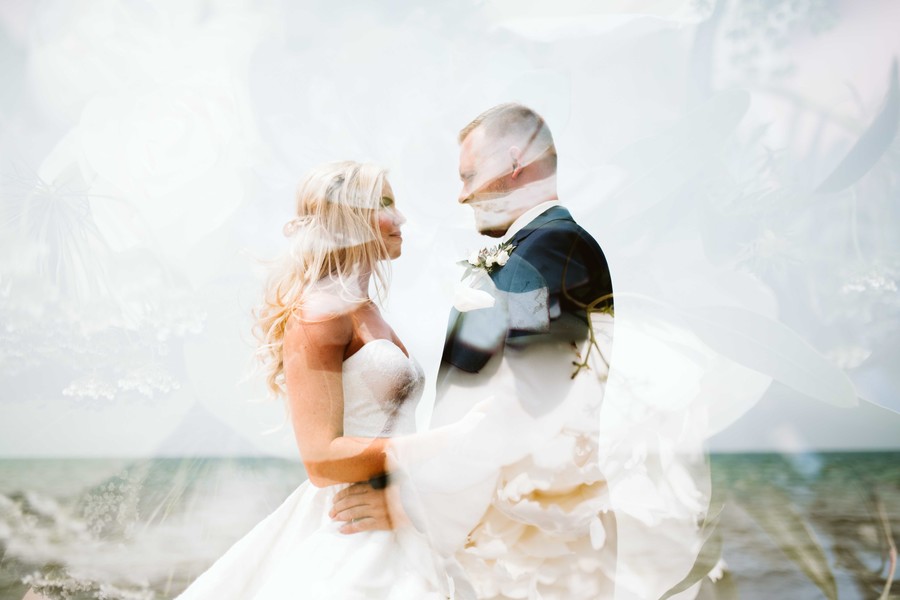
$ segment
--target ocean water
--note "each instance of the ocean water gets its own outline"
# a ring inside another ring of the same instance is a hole
[[[713,511],[721,507],[720,530],[722,541],[722,555],[727,565],[729,583],[742,599],[782,598],[796,600],[828,598],[829,579],[839,599],[875,599],[881,597],[890,568],[890,549],[900,544],[900,452],[835,453],[810,454],[721,454],[712,456]],[[900,598],[900,577],[895,573],[889,598]]]
[[[305,478],[300,462],[269,458],[187,458],[103,459],[57,459],[0,460],[0,600],[20,600],[31,583],[40,583],[48,596],[64,598],[171,599],[249,529],[278,506]],[[714,494],[711,513],[719,515],[706,548],[720,549],[725,565],[722,579],[704,582],[703,598],[780,599],[820,599],[832,588],[840,599],[879,598],[889,570],[888,550],[900,537],[900,452],[793,454],[718,454],[711,457]],[[900,598],[898,582],[889,597]]]

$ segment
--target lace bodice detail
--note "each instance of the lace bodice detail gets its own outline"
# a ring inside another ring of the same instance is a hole
[[[415,432],[415,409],[422,394],[424,383],[424,374],[416,359],[406,356],[402,350],[389,339],[377,339],[367,343],[343,363],[344,420],[344,436],[387,437]]]

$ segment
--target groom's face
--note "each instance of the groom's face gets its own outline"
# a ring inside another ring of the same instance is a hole
[[[505,234],[512,222],[529,208],[535,204],[535,198],[528,188],[524,187],[512,176],[515,161],[511,153],[512,147],[503,141],[489,138],[482,127],[478,127],[469,133],[460,145],[460,161],[459,168],[462,185],[458,201],[473,208],[476,227],[480,233],[494,237],[499,237]]]

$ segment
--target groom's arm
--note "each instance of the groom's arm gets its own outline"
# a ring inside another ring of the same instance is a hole
[[[524,310],[517,311],[525,318],[511,319],[507,344],[520,345],[550,339],[582,339],[586,334],[586,310],[590,307],[595,310],[612,304],[612,287],[608,266],[599,245],[589,234],[572,221],[554,221],[536,230],[518,250],[519,260],[513,270],[500,272],[498,279],[499,287],[524,298],[532,288],[543,287],[546,300],[539,306],[524,304]],[[519,304],[510,299],[511,307]]]

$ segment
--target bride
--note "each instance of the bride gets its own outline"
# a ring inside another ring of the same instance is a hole
[[[256,315],[258,336],[269,389],[284,397],[308,478],[273,512],[236,543],[177,598],[181,600],[276,600],[292,598],[452,598],[453,583],[423,537],[411,527],[396,527],[391,531],[366,531],[365,522],[344,525],[328,516],[335,494],[355,482],[370,481],[375,488],[385,484],[387,438],[415,432],[414,411],[423,389],[423,373],[369,297],[369,283],[373,279],[380,296],[386,288],[385,263],[400,256],[402,243],[400,227],[405,220],[398,209],[384,170],[376,166],[348,161],[321,165],[308,174],[298,189],[296,217],[285,225],[284,233],[290,240],[290,252],[273,272]]]

